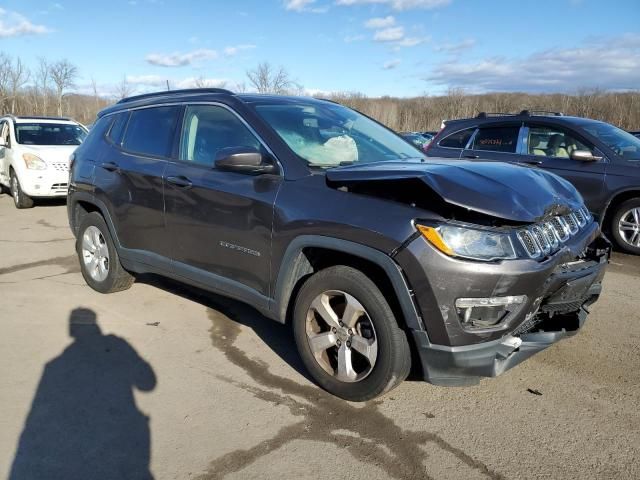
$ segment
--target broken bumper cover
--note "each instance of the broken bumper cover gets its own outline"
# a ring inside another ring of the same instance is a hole
[[[495,377],[564,338],[574,335],[579,330],[541,331],[523,334],[518,337],[510,335],[499,340],[475,345],[452,347],[447,347],[430,344],[425,331],[413,331],[414,340],[419,352],[424,378],[428,382],[436,385],[449,386],[464,386],[478,384],[481,377]],[[585,322],[588,312],[582,307],[577,314],[580,327]]]
[[[420,259],[421,271],[407,271],[426,329],[412,331],[425,380],[436,385],[469,385],[478,383],[480,377],[495,377],[556,342],[578,332],[586,320],[589,305],[596,301],[601,291],[601,284],[610,253],[609,242],[602,237],[595,224],[562,252],[543,262],[524,261],[518,260],[490,265],[461,261],[442,255],[419,238],[403,252],[405,259]],[[497,297],[511,295],[523,296],[526,300],[521,309],[497,328],[474,332],[464,328],[455,305],[456,299],[467,297]]]

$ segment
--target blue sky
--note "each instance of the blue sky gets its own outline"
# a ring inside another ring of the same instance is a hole
[[[191,86],[196,78],[207,79],[211,85],[224,80],[230,88],[246,80],[245,71],[264,61],[284,66],[295,80],[311,92],[349,91],[377,95],[409,96],[441,93],[452,87],[474,92],[491,91],[575,91],[580,88],[640,89],[640,0],[541,0],[533,1],[497,0],[275,0],[254,1],[140,0],[84,1],[0,0],[0,51],[23,59],[31,67],[39,56],[52,60],[67,58],[79,68],[78,89],[88,91],[93,77],[103,93],[111,93],[124,77],[139,92],[160,88],[168,78],[172,87]]]

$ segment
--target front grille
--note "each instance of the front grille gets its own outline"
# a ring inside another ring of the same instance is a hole
[[[68,165],[68,163],[64,162],[51,162],[50,165],[57,171],[61,171],[66,172],[69,170]]]
[[[68,189],[68,183],[56,183],[51,186],[51,190],[56,190],[67,191]]]
[[[567,215],[554,217],[548,221],[523,228],[517,231],[517,237],[529,257],[533,258],[537,258],[551,254],[558,250],[562,244],[566,242],[588,224],[591,219],[591,215],[585,207],[581,207]]]

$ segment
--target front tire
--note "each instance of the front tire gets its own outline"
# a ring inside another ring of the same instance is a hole
[[[122,267],[118,254],[104,218],[97,211],[85,215],[80,225],[76,242],[76,249],[80,263],[82,275],[89,286],[100,293],[111,293],[128,289],[136,279]]]
[[[18,178],[15,171],[11,170],[10,177],[10,192],[14,201],[15,208],[22,209],[31,208],[34,206],[34,202],[32,198],[27,195],[23,192]]]
[[[623,251],[633,254],[640,255],[640,198],[634,198],[624,202],[618,206],[612,218],[611,229],[612,235],[616,243]]]
[[[300,290],[295,302],[293,321],[294,336],[301,359],[314,380],[323,388],[334,395],[350,401],[365,401],[376,397],[394,388],[408,376],[411,363],[409,345],[404,331],[400,329],[391,308],[378,288],[365,274],[353,268],[345,266],[335,266],[320,271],[307,280]]]

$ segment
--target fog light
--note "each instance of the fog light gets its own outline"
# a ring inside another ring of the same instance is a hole
[[[517,314],[524,305],[527,299],[526,295],[518,295],[516,296],[476,298],[458,298],[455,303],[456,309],[461,323],[464,328],[468,330],[486,330],[484,329],[498,330],[506,326],[506,321],[514,315]]]

